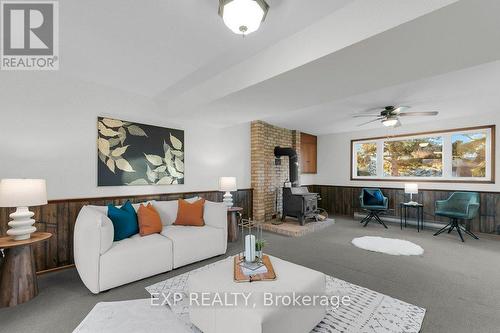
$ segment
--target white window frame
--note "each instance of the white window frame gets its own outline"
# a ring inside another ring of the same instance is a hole
[[[351,143],[352,151],[351,158],[352,160],[351,167],[352,165],[351,174],[354,178],[355,175],[357,178],[366,179],[373,179],[378,177],[378,171],[380,168],[379,148],[380,142],[377,140],[362,140],[354,142]],[[373,176],[358,176],[357,173],[357,156],[355,148],[356,143],[357,144],[367,144],[369,143],[373,143],[377,144],[377,148],[376,153],[377,164],[376,168],[377,170],[377,174]],[[383,159],[382,162],[383,164]]]
[[[495,159],[494,151],[495,147],[495,125],[485,126],[420,133],[407,134],[389,137],[381,137],[351,140],[351,180],[399,181],[434,182],[452,182],[465,183],[469,182],[480,183],[495,183],[495,169],[494,171]],[[443,137],[443,143],[442,156],[443,160],[443,169],[442,176],[436,177],[424,177],[386,176],[383,169],[384,159],[384,143],[386,142],[422,138],[425,137]],[[466,134],[468,133],[486,133],[486,172],[485,177],[452,177],[452,134]],[[361,143],[377,143],[377,149],[376,155],[377,161],[377,172],[376,176],[357,176],[357,158],[354,146]]]

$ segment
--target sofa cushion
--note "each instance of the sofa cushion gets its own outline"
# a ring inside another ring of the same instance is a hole
[[[139,228],[139,232],[141,236],[146,236],[151,234],[160,233],[162,230],[162,225],[160,217],[158,213],[154,207],[150,203],[146,206],[141,204],[137,212]]]
[[[111,204],[108,205],[108,210],[107,215],[111,220],[113,224],[114,230],[114,241],[119,241],[126,238],[138,233],[139,231],[137,219],[137,215],[131,203],[128,200],[121,208],[117,208]]]
[[[204,216],[203,216],[205,224],[213,227],[217,227],[227,231],[227,206],[221,202],[217,202],[205,201],[204,210]]]
[[[168,225],[172,225],[176,218],[177,214],[178,205],[177,200],[174,200],[170,201],[153,201],[152,204],[155,209],[156,209],[160,217],[162,225],[164,226]]]
[[[225,253],[225,245],[227,242],[227,236],[222,229],[209,226],[200,227],[171,225],[164,227],[161,234],[172,240],[173,246],[173,267],[177,268],[195,262]]]
[[[99,271],[100,281],[99,291],[105,290],[147,277],[168,271],[172,269],[172,241],[169,239],[159,234],[154,234],[142,237],[137,234],[132,237],[113,243],[112,247],[104,254],[100,257],[100,269]]]
[[[86,206],[94,209],[106,215],[107,215],[108,210],[108,206],[86,205]],[[155,201],[154,200],[150,200],[145,202],[139,203],[133,203],[132,206],[135,209],[136,213],[141,204],[145,204],[143,205],[149,204],[151,203],[152,205]],[[123,206],[116,206],[117,208],[121,208]]]
[[[201,199],[195,202],[191,203],[179,198],[178,203],[178,210],[176,219],[173,225],[192,226],[198,226],[200,227],[205,225],[203,218],[203,213],[204,209],[205,199]]]
[[[159,214],[163,225],[172,225],[176,219],[177,215],[178,207],[178,200],[170,200],[168,201],[151,201],[152,204]],[[200,199],[197,196],[195,197],[184,200],[191,203]]]
[[[100,254],[102,254],[109,250],[112,246],[114,237],[114,229],[112,221],[105,215],[103,214],[99,216],[101,217],[100,233]]]
[[[146,205],[151,204],[154,202],[150,200],[148,201],[137,203],[133,203],[132,206],[135,210],[137,212],[140,207],[140,205]],[[119,208],[118,205],[117,207]]]
[[[107,216],[108,208],[107,206],[101,206],[91,205],[87,205],[85,206],[93,209]]]

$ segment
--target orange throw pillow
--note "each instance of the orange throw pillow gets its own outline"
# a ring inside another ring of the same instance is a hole
[[[139,232],[141,236],[144,236],[152,234],[159,233],[162,231],[162,225],[160,217],[158,213],[154,207],[150,203],[146,206],[141,204],[137,212],[139,228]]]
[[[203,218],[203,211],[204,207],[205,199],[201,199],[194,202],[190,203],[182,199],[178,199],[178,211],[176,220],[173,225],[192,226],[204,226],[205,224]]]

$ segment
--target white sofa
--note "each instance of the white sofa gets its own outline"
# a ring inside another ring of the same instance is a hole
[[[74,230],[74,259],[77,270],[83,282],[90,291],[95,294],[115,287],[174,269],[195,262],[226,253],[227,246],[227,209],[224,204],[205,201],[204,212],[205,227],[178,226],[172,225],[177,215],[178,201],[150,201],[158,212],[162,220],[163,228],[161,234],[155,234],[142,237],[138,234],[124,240],[113,242],[114,231],[112,222],[107,216],[107,206],[84,206],[79,213]],[[134,208],[138,208],[139,204],[133,204]]]

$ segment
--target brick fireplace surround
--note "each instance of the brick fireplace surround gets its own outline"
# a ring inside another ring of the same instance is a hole
[[[291,130],[274,126],[262,121],[253,121],[251,124],[251,182],[253,190],[253,219],[258,222],[263,222],[271,220],[277,216],[282,210],[282,191],[283,183],[289,179],[288,157],[280,157],[281,164],[276,166],[275,161],[274,150],[275,146],[294,148],[297,152],[300,162],[300,132],[295,130]]]

